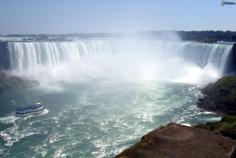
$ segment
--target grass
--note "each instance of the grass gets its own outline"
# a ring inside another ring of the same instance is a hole
[[[228,116],[224,116],[221,120],[222,121],[216,122],[208,123],[204,125],[197,125],[196,128],[201,128],[206,129],[215,133],[224,135],[225,136],[230,137],[234,139],[235,139],[236,133],[236,115],[226,115]]]
[[[230,76],[226,76],[228,77],[224,77],[218,81],[217,81],[220,88],[223,87],[227,87],[231,85],[232,84],[236,85],[236,77]]]

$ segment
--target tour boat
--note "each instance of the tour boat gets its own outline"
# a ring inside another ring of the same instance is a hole
[[[37,103],[26,107],[16,109],[15,114],[16,112],[16,116],[22,116],[31,115],[35,115],[39,114],[43,112],[45,108],[41,103]]]

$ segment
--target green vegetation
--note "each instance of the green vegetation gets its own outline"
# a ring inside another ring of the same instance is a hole
[[[144,32],[140,32],[139,34],[144,35],[148,35],[155,38],[155,37],[163,39],[168,39],[168,34],[171,33],[177,34],[182,40],[187,41],[205,42],[208,43],[215,43],[220,41],[235,42],[236,42],[236,32],[230,31],[148,31]]]
[[[165,128],[167,126],[161,125],[160,125],[159,129]]]
[[[226,31],[180,31],[178,33],[182,40],[198,41],[202,42],[215,43],[213,42],[223,41],[236,42],[236,32]]]
[[[205,89],[204,87],[203,92],[206,96],[198,103],[200,108],[211,111],[214,111],[223,114],[229,114],[225,116],[219,122],[207,123],[204,125],[197,125],[194,127],[206,129],[215,133],[224,135],[229,137],[233,139],[236,139],[236,77],[234,76],[227,76],[220,79],[215,83],[208,85]]]
[[[234,90],[231,90],[230,94],[226,99],[226,101],[235,102],[236,102],[236,89],[232,89]]]
[[[228,77],[224,77],[219,80],[218,80],[216,84],[218,84],[219,88],[228,87],[226,86],[232,85],[236,86],[236,77],[232,76],[226,76]]]
[[[220,96],[222,93],[224,96],[223,101],[228,102],[230,102],[235,103],[236,101],[236,77],[228,76],[230,77],[225,77],[220,80],[216,83],[217,85],[217,90],[216,92],[220,94],[216,94]]]
[[[236,77],[234,76],[227,76],[220,79],[215,83],[209,85],[202,90],[204,91],[202,91],[205,96],[203,99],[199,100],[198,105],[201,108],[205,110],[212,111],[219,113],[234,115],[236,114]]]
[[[236,115],[226,115],[228,116],[224,116],[219,122],[207,123],[204,125],[197,125],[194,127],[199,128],[206,129],[215,133],[224,135],[225,136],[229,137],[233,139],[236,139]]]
[[[234,123],[236,123],[236,115],[227,115],[229,116],[224,116],[221,120],[221,122]]]

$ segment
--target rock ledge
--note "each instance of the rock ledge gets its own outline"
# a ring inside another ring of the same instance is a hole
[[[123,151],[123,152],[116,156],[116,158],[174,158],[172,157],[179,158],[187,157],[190,158],[222,158],[224,157],[231,158],[235,157],[236,152],[235,149],[236,145],[236,141],[224,136],[215,134],[207,130],[191,127],[170,123],[166,127],[158,128],[143,136],[140,142]]]

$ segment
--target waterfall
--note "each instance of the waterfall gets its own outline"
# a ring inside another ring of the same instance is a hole
[[[8,42],[10,57],[10,67],[14,70],[23,71],[36,68],[39,66],[45,66],[52,67],[64,62],[71,60],[78,59],[78,61],[81,57],[90,56],[95,56],[103,54],[108,54],[112,52],[108,42],[104,41],[91,40],[91,41],[64,42]]]
[[[185,59],[186,60],[190,62],[194,63],[202,69],[207,66],[210,65],[214,67],[222,73],[224,73],[225,69],[227,69],[228,59],[233,47],[233,45],[229,44],[211,44],[192,42],[187,42],[177,43],[172,42],[168,43],[158,42],[155,46],[163,49],[161,51],[171,56],[175,55]]]
[[[147,79],[174,78],[180,78],[186,74],[189,76],[194,76],[194,71],[199,74],[202,69],[204,71],[204,75],[208,73],[223,75],[232,63],[231,58],[233,44],[210,44],[194,42],[171,42],[152,40],[134,40],[112,39],[108,38],[106,39],[82,39],[74,41],[33,41],[25,42],[21,41],[15,42],[8,42],[7,45],[8,45],[10,69],[15,72],[23,75],[27,74],[34,77],[45,75],[52,76],[57,79],[67,78],[66,80],[73,77],[75,81],[78,76],[80,80],[81,76],[92,78],[119,78],[138,79],[143,78]],[[210,67],[210,71],[206,71],[204,70]]]

